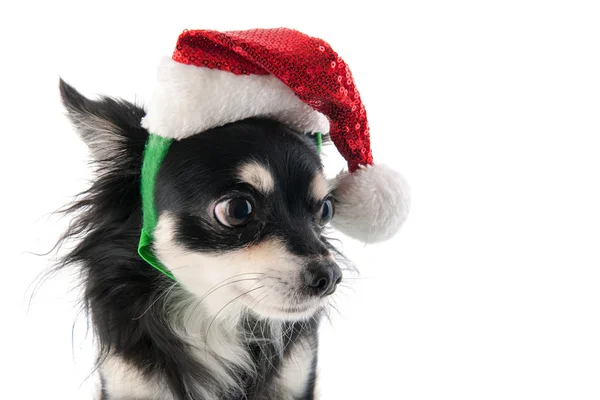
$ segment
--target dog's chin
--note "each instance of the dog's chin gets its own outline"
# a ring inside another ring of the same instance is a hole
[[[249,311],[256,315],[258,318],[285,321],[297,321],[308,320],[312,318],[327,306],[326,302],[322,300],[313,300],[294,304],[291,305],[287,304],[285,306],[281,304],[255,304],[248,306]]]

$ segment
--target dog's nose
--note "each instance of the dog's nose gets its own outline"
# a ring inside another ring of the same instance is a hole
[[[326,296],[335,292],[337,285],[342,281],[342,271],[336,263],[328,260],[322,261],[315,261],[308,264],[303,274],[304,282],[308,288],[312,295]]]

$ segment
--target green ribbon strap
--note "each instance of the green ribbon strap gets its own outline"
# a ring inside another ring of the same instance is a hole
[[[154,201],[154,194],[156,179],[159,170],[163,160],[173,140],[152,134],[150,134],[144,151],[141,175],[141,189],[143,220],[143,224],[138,247],[138,254],[149,264],[165,275],[174,280],[175,279],[171,272],[157,259],[153,252],[152,245],[154,238],[154,231],[158,221],[158,217]]]
[[[322,149],[322,136],[321,132],[316,132],[315,137],[317,148],[318,153],[320,156]]]

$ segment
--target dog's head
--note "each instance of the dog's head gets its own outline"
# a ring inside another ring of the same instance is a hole
[[[315,145],[310,139],[291,130],[282,124],[254,118],[203,132],[193,137],[173,143],[166,156],[156,182],[156,203],[159,216],[154,245],[156,255],[188,289],[205,299],[207,306],[224,307],[223,300],[238,301],[261,315],[286,317],[312,314],[322,303],[324,297],[334,292],[343,275],[333,256],[331,247],[323,236],[323,230],[334,216],[334,202],[328,181],[325,177]],[[210,297],[222,299],[213,303]]]
[[[156,179],[155,202],[158,215],[158,224],[154,233],[154,252],[161,262],[188,291],[194,294],[211,313],[216,314],[225,307],[248,309],[262,317],[293,320],[310,317],[325,304],[342,279],[342,272],[336,261],[336,252],[324,236],[324,231],[335,214],[334,188],[326,177],[314,141],[280,123],[265,119],[249,119],[205,131],[186,139],[173,142],[166,155]],[[137,173],[147,133],[140,127],[139,118],[144,111],[128,103],[106,99],[96,102],[84,98],[72,88],[61,81],[62,98],[71,118],[96,160],[105,166],[104,174]],[[134,182],[121,189],[132,193],[139,188],[139,174]],[[136,196],[137,209],[142,205]]]

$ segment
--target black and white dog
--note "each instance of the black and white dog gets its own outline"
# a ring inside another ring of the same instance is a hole
[[[63,259],[60,266],[77,265],[82,280],[84,309],[89,313],[99,348],[98,367],[102,382],[101,399],[218,399],[307,400],[315,398],[319,322],[342,279],[342,257],[324,237],[324,229],[333,216],[335,189],[326,178],[314,141],[280,123],[265,119],[248,119],[209,130],[171,144],[156,181],[155,200],[159,217],[155,235],[154,251],[176,278],[175,282],[148,265],[136,252],[142,223],[140,176],[143,153],[149,133],[139,125],[145,110],[127,101],[105,98],[95,101],[86,98],[62,80],[59,87],[68,115],[93,156],[97,168],[94,184],[66,210],[74,214],[74,221],[62,240],[77,239],[77,245]]]

